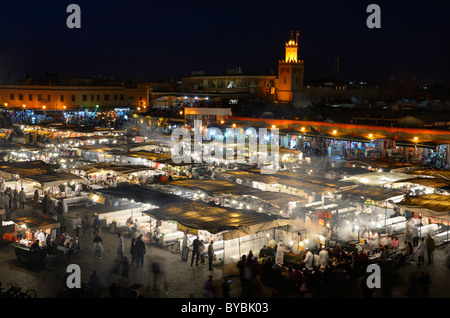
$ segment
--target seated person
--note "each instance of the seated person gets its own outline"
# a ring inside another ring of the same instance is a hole
[[[161,235],[161,231],[159,227],[157,226],[156,226],[152,236],[154,240],[157,244],[159,244]]]
[[[134,220],[132,216],[131,216],[126,220],[126,224],[128,229],[128,233],[131,234],[132,234],[132,228],[134,228]]]
[[[70,258],[72,254],[75,250],[77,246],[76,240],[71,238],[70,237],[70,241],[65,244],[64,248],[64,252],[65,256],[67,256],[70,260]]]

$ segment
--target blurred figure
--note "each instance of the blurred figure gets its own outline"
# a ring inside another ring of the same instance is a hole
[[[121,233],[118,233],[117,236],[117,252],[119,261],[122,261],[123,259],[124,245],[124,241],[122,236]]]
[[[231,287],[230,286],[231,282],[232,281],[225,277],[223,279],[222,288],[222,292],[223,298],[230,298],[230,291]]]
[[[209,275],[208,279],[204,284],[203,288],[204,290],[204,294],[206,298],[214,298],[215,296],[215,288],[212,277],[214,276],[210,275]]]
[[[419,277],[418,280],[419,287],[420,293],[420,297],[425,298],[429,297],[428,296],[428,292],[430,283],[430,277],[428,272],[422,272]]]
[[[418,243],[417,250],[418,261],[418,265],[424,265],[425,252],[426,248],[423,237],[421,238]]]
[[[99,289],[101,286],[99,277],[96,270],[93,270],[92,274],[90,275],[89,282],[89,286],[95,290]]]
[[[151,269],[153,281],[153,289],[156,293],[159,289],[159,285],[161,281],[164,285],[164,289],[167,291],[168,287],[165,273],[162,267],[160,262],[156,261],[153,261],[151,265]]]

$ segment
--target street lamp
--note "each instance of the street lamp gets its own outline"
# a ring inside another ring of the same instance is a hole
[[[415,157],[417,157],[417,146],[418,138],[416,135],[414,138],[415,148],[414,153],[415,151]]]

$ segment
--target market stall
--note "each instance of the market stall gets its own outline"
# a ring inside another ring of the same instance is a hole
[[[17,218],[12,221],[14,224],[14,233],[9,233],[8,237],[11,243],[10,246],[13,247],[17,258],[20,261],[24,260],[28,262],[33,260],[33,255],[30,249],[31,245],[37,240],[39,239],[39,243],[40,249],[39,253],[40,257],[39,258],[41,262],[45,261],[46,250],[45,249],[47,240],[54,239],[56,238],[57,231],[60,227],[60,223],[57,221],[43,217],[23,217],[21,218]]]
[[[406,197],[401,201],[396,204],[404,214],[418,221],[419,223],[419,235],[423,237],[428,234],[435,239],[436,245],[441,245],[450,241],[450,228],[449,224],[450,220],[450,196],[441,194],[429,194],[427,195],[420,195],[416,197]]]
[[[202,180],[192,179],[180,180],[168,182],[169,185],[183,191],[182,192],[191,194],[190,198],[193,200],[201,199],[206,202],[213,202],[221,206],[239,209],[244,209],[274,214],[278,215],[283,214],[285,217],[287,214],[292,215],[292,211],[297,205],[300,206],[306,203],[306,199],[297,196],[284,193],[279,193],[264,191],[235,183],[227,180],[214,180],[206,179]]]
[[[137,202],[150,204],[157,207],[143,212],[161,224],[160,228],[163,232],[161,241],[165,247],[176,242],[181,242],[185,233],[189,232],[188,237],[188,246],[191,246],[194,236],[198,236],[205,241],[206,247],[213,239],[217,260],[224,263],[224,274],[235,271],[235,264],[239,259],[242,252],[248,248],[258,250],[271,239],[273,229],[288,224],[293,221],[281,217],[249,211],[222,207],[197,201],[192,201],[177,195],[164,193],[151,188],[134,185],[122,185],[115,188],[101,189],[97,191],[105,195],[117,197],[124,196]],[[227,243],[227,239],[240,239],[240,240]]]
[[[104,163],[96,163],[94,164],[90,164],[82,165],[73,169],[74,173],[86,178],[89,182],[90,185],[102,185],[110,187],[122,182],[141,183],[146,183],[147,179],[151,179],[155,176],[159,176],[162,172],[155,171],[154,169],[146,166],[140,166],[128,165],[122,166]]]
[[[254,170],[229,170],[218,173],[221,178],[262,190],[282,193],[299,196],[308,200],[308,202],[323,201],[323,197],[339,190],[356,187],[356,185],[350,182],[346,182],[327,179],[286,172],[279,172],[273,175],[269,175],[258,173]]]
[[[410,175],[404,173],[386,172],[375,172],[371,173],[365,173],[351,176],[347,177],[344,177],[343,181],[353,182],[357,184],[366,185],[377,186],[392,187],[392,183],[398,182],[406,179],[410,179]]]
[[[336,194],[342,200],[352,202],[355,206],[355,210],[353,216],[349,217],[347,225],[352,228],[356,227],[358,232],[358,239],[362,238],[361,233],[366,229],[374,230],[382,232],[389,232],[393,231],[395,226],[403,225],[406,220],[404,216],[399,214],[396,210],[395,203],[401,201],[405,195],[398,191],[389,190],[372,186],[358,186],[357,188],[341,191]],[[396,219],[397,216],[401,219]]]
[[[450,194],[450,180],[448,179],[437,177],[425,177],[419,176],[417,177],[404,179],[396,181],[392,183],[392,188],[399,189],[406,191],[412,192],[415,194],[422,194],[445,193]]]

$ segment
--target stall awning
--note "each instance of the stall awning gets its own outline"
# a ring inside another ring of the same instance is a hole
[[[346,181],[350,181],[359,184],[367,185],[378,186],[389,184],[403,180],[412,178],[407,174],[403,173],[385,172],[371,172],[373,173],[368,173],[357,175],[355,175],[345,178]]]
[[[42,147],[38,146],[29,144],[0,144],[0,151],[9,152],[27,152],[46,151],[49,149]]]
[[[193,165],[195,163],[182,163],[178,164],[173,162],[171,153],[155,153],[147,151],[141,151],[132,151],[122,154],[123,156],[135,158],[140,158],[148,160],[154,162],[168,165],[177,166],[189,165]]]
[[[238,210],[221,207],[205,203],[191,201],[176,195],[168,194],[137,185],[120,184],[118,187],[112,188],[99,189],[94,191],[105,195],[109,195],[120,198],[134,199],[136,202],[147,203],[160,207],[156,209],[143,212],[160,220],[175,221],[189,228],[205,230],[213,234],[227,230],[239,228],[241,226],[246,226],[263,223],[274,220],[281,219],[281,217],[249,211]]]
[[[174,203],[178,203],[188,201],[180,196],[168,194],[145,187],[139,185],[126,183],[122,183],[115,187],[98,189],[92,190],[95,192],[111,196],[117,198],[124,198],[138,202],[144,203],[148,203],[160,207],[166,204],[176,202]]]
[[[204,192],[211,196],[220,196],[229,194],[235,196],[250,195],[282,208],[290,202],[301,202],[306,203],[306,199],[293,195],[276,192],[264,191],[243,185],[241,185],[225,180],[203,180],[189,179],[187,180],[180,180],[168,182],[170,185],[182,187],[188,189],[196,189]]]
[[[46,174],[53,171],[54,169],[59,167],[56,165],[51,165],[44,162],[40,160],[35,161],[15,162],[0,162],[0,174],[8,179],[12,175],[17,175],[21,178],[28,178],[33,179],[34,176]]]
[[[55,228],[60,228],[60,224],[58,221],[50,219],[43,217],[31,216],[29,217],[22,217],[13,219],[13,222],[19,226],[25,225],[27,227],[31,230],[34,231],[42,229],[43,230]]]
[[[142,171],[154,170],[155,169],[149,167],[143,166],[130,165],[124,166],[120,166],[111,164],[103,163],[100,163],[96,164],[89,164],[82,166],[76,169],[83,171],[87,174],[97,173],[102,171],[109,171],[114,172],[118,174],[129,174]]]
[[[228,170],[230,171],[221,172],[220,174],[226,177],[254,182],[259,182],[270,185],[280,185],[304,191],[309,191],[317,194],[321,194],[338,191],[344,188],[349,188],[356,187],[356,185],[350,182],[342,182],[324,178],[316,178],[307,176],[295,175],[295,177],[280,172],[272,175],[257,173],[239,170]]]
[[[76,175],[70,173],[58,172],[47,172],[46,174],[36,175],[28,178],[39,183],[44,187],[58,186],[64,183],[74,182],[78,182],[78,183],[86,181],[84,179]]]
[[[264,223],[278,219],[280,217],[249,211],[238,210],[215,206],[204,203],[188,201],[181,203],[169,203],[157,209],[145,212],[158,219],[176,221],[188,228],[205,230],[213,234],[230,230],[235,230],[241,227],[247,227],[253,225]]]
[[[440,169],[416,169],[418,170],[413,170],[405,172],[406,173],[416,175],[421,175],[430,176],[438,178],[442,178],[445,179],[450,180],[450,170]]]
[[[382,201],[386,201],[403,197],[405,195],[401,192],[397,191],[391,191],[383,189],[376,187],[367,186],[363,187],[359,187],[354,189],[344,190],[337,193],[343,196],[343,197],[361,199],[365,200]]]
[[[129,149],[121,145],[89,145],[87,146],[82,146],[78,147],[78,148],[87,152],[99,153],[116,154],[120,154],[125,152]]]
[[[420,213],[424,216],[426,216],[440,219],[449,223],[450,219],[449,215],[450,213],[450,196],[446,195],[434,194],[428,195],[423,195],[416,197],[408,197],[396,204],[401,206],[408,210],[413,212]]]
[[[430,177],[431,178],[421,177],[415,177],[417,178],[412,178],[400,180],[395,183],[409,183],[416,184],[420,185],[437,189],[450,189],[450,180],[447,179]]]
[[[408,163],[403,163],[399,161],[394,160],[387,158],[379,158],[375,159],[366,158],[362,159],[358,159],[348,160],[348,165],[362,166],[366,167],[370,166],[373,167],[382,168],[389,171],[394,170],[400,169],[405,170],[409,169],[414,166],[413,165]]]

